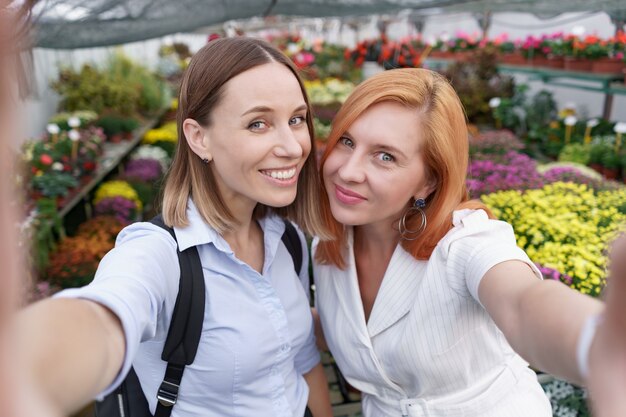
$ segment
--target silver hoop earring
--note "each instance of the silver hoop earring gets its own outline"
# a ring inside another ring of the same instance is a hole
[[[399,222],[399,229],[401,237],[404,240],[412,241],[417,239],[422,232],[426,229],[427,223],[427,219],[424,210],[423,210],[426,205],[425,199],[419,198],[414,201],[412,206],[405,212]],[[421,223],[420,227],[416,230],[408,230],[406,224],[407,218],[417,213],[421,214]]]

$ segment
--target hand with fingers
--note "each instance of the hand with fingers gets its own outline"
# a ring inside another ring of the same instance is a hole
[[[589,353],[589,373],[587,381],[590,392],[590,396],[595,417],[611,417],[626,416],[626,232],[615,240],[611,246],[608,283],[605,293],[606,307],[599,325]]]

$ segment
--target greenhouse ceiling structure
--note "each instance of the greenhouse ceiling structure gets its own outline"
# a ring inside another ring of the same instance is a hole
[[[566,12],[606,12],[620,29],[626,21],[626,0],[417,0],[41,0],[35,9],[36,23],[36,46],[45,48],[66,49],[113,45],[155,38],[174,33],[189,32],[228,21],[260,17],[280,16],[297,17],[344,17],[407,12],[417,20],[435,14],[466,12],[481,14],[504,12],[521,12],[532,13],[541,18],[552,18]]]

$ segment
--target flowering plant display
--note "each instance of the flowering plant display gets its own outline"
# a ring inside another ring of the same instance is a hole
[[[543,185],[543,179],[536,169],[536,165],[535,161],[526,155],[514,151],[511,151],[498,157],[495,156],[491,159],[481,160],[477,160],[471,163],[468,170],[468,175],[467,184],[470,195],[474,198],[480,197],[481,195],[503,190],[515,189],[520,190],[539,188]]]
[[[136,202],[127,198],[119,196],[115,196],[113,197],[109,197],[103,198],[96,203],[94,209],[96,215],[111,215],[124,224],[128,224],[135,220],[138,210],[138,206]]]
[[[305,88],[309,97],[311,104],[316,105],[325,105],[337,103],[343,103],[355,87],[354,83],[349,81],[345,81],[335,78],[329,78],[322,80],[304,81]]]
[[[157,146],[147,145],[141,145],[131,154],[130,158],[131,160],[138,159],[152,159],[158,161],[161,166],[162,172],[165,172],[168,168],[171,160],[166,151],[162,148]]]
[[[127,178],[147,182],[154,182],[161,178],[163,173],[161,164],[158,160],[154,159],[136,158],[138,159],[132,159],[124,166],[124,176]]]
[[[513,226],[519,246],[526,251],[531,259],[545,267],[553,268],[562,274],[572,278],[571,287],[583,293],[598,297],[606,282],[606,250],[608,243],[623,226],[626,216],[626,188],[610,191],[603,191],[596,193],[585,185],[579,184],[557,182],[538,189],[522,191],[514,190],[503,191],[481,196],[482,201],[490,207],[495,215]]]
[[[511,151],[519,151],[523,149],[524,145],[520,139],[509,130],[495,130],[482,132],[477,135],[470,135],[469,150],[471,160],[484,159],[489,159],[493,155],[504,155]]]
[[[96,216],[79,227],[76,236],[66,238],[60,241],[56,251],[51,254],[49,266],[46,270],[46,276],[48,281],[63,288],[78,287],[88,284],[93,278],[99,262],[106,253],[113,248],[116,236],[124,225],[112,216]]]
[[[48,122],[50,124],[56,124],[62,130],[68,130],[80,127],[85,128],[91,126],[95,122],[98,117],[97,113],[89,110],[78,110],[73,112],[63,112],[53,115]]]
[[[595,191],[599,191],[616,190],[622,187],[620,184],[614,181],[608,181],[604,180],[603,176],[594,170],[584,165],[573,162],[554,162],[538,166],[537,170],[543,177],[545,184],[557,182],[572,182],[578,184],[583,184]]]
[[[135,190],[130,185],[128,182],[119,180],[113,180],[102,183],[95,192],[95,196],[93,201],[94,205],[98,205],[104,199],[116,197],[121,197],[129,201],[134,203],[134,206],[137,211],[142,211],[142,204]]]
[[[386,35],[382,35],[377,38],[364,40],[357,43],[355,47],[351,49],[346,49],[344,58],[352,60],[357,67],[361,67],[365,61],[376,62],[382,65],[384,61],[388,60],[392,55],[392,47],[389,40]]]

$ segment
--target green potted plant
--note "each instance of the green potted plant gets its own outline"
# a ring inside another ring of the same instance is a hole
[[[100,127],[102,128],[109,142],[119,143],[123,137],[124,125],[126,118],[113,114],[107,114],[100,117],[96,123]]]
[[[602,164],[603,168],[602,173],[607,179],[616,179],[620,170],[621,158],[612,148],[608,148],[608,151],[603,154],[602,159]]]
[[[52,198],[66,196],[69,189],[77,186],[78,182],[75,177],[67,173],[54,171],[50,171],[34,177],[32,179],[32,184],[33,188],[40,191],[44,196]]]
[[[559,154],[558,160],[562,162],[573,162],[578,163],[584,165],[588,165],[590,158],[590,152],[591,146],[579,143],[573,143],[571,144],[565,145]]]
[[[588,165],[597,172],[602,174],[603,170],[603,162],[604,154],[612,150],[610,146],[605,143],[593,143],[590,148],[589,152],[589,156]]]
[[[121,122],[121,127],[122,133],[125,139],[131,139],[134,131],[140,126],[140,122],[136,119],[132,117],[126,117],[128,118],[124,118]]]

